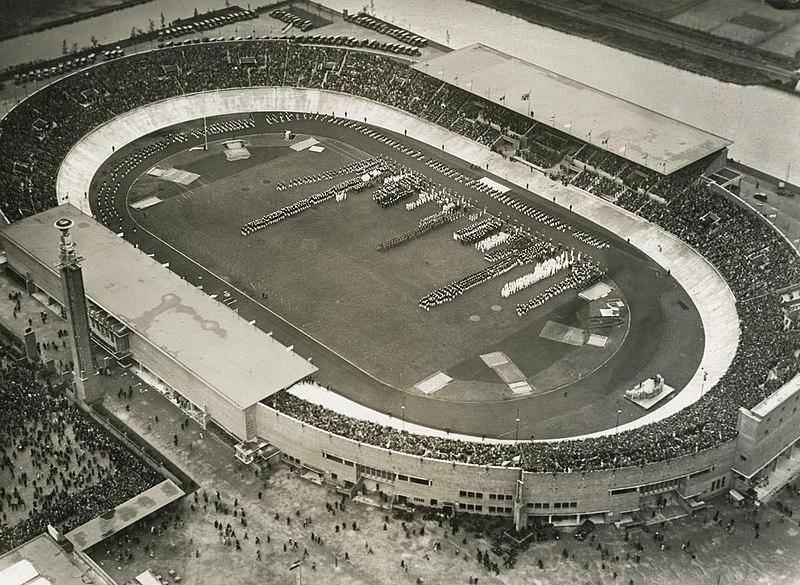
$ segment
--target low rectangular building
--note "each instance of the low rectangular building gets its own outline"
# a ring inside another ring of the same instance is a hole
[[[71,205],[62,205],[2,228],[0,236],[9,267],[29,283],[63,305],[60,277],[57,271],[59,232],[53,225],[56,220],[66,218],[75,222],[71,233],[82,262],[86,294],[90,304],[91,321],[95,338],[115,355],[135,360],[157,382],[163,382],[227,430],[243,440],[255,436],[254,404],[316,372],[315,366],[240,317],[227,306],[215,300]]]

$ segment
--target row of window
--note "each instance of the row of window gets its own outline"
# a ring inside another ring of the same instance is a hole
[[[551,505],[553,509],[560,509],[577,508],[577,502],[560,502],[550,503],[546,502],[542,503],[538,502],[528,503],[527,506],[530,509],[551,509]]]
[[[720,489],[725,486],[726,480],[726,476],[721,478],[713,481],[711,485],[711,489],[712,491],[716,491]]]
[[[466,491],[463,490],[459,492],[460,497],[471,498],[483,499],[484,495],[482,492],[478,492]],[[488,494],[488,499],[491,500],[509,501],[513,501],[513,496],[505,494]]]
[[[412,476],[407,476],[402,474],[398,474],[397,477],[398,480],[407,481],[418,484],[423,485],[428,485],[428,486],[432,485],[432,480],[429,479],[419,478]]]
[[[510,514],[512,513],[512,509],[511,507],[489,506],[488,509],[490,513],[499,513]]]
[[[489,500],[500,500],[510,501],[514,500],[512,495],[504,494],[489,494]]]
[[[463,490],[459,492],[460,497],[473,498],[481,499],[483,498],[483,494],[482,492],[478,492],[466,491]]]
[[[356,470],[358,475],[365,475],[369,476],[373,478],[380,479],[387,481],[394,481],[395,477],[395,474],[391,472],[358,464],[357,463]]]
[[[482,511],[482,505],[474,504],[459,503],[459,509],[463,510],[472,511],[478,511],[478,512]]]
[[[432,485],[432,480],[399,474],[367,466],[357,465],[352,461],[333,455],[329,453],[323,452],[323,458],[350,467],[356,467],[357,474],[362,475],[366,475],[377,479],[381,479],[387,481],[394,481],[395,479],[428,486]]]
[[[355,465],[354,462],[350,461],[328,453],[323,453],[323,458],[342,464],[346,466],[352,467]]]

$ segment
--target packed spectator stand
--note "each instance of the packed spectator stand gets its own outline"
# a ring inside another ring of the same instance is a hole
[[[631,431],[586,440],[508,445],[467,442],[405,433],[378,424],[356,420],[282,393],[271,398],[271,404],[286,414],[323,429],[370,444],[422,456],[497,466],[521,453],[521,467],[538,472],[580,471],[642,465],[713,448],[735,437],[738,407],[753,407],[797,373],[797,331],[784,331],[782,311],[775,290],[800,281],[796,253],[765,221],[710,190],[697,171],[673,181],[653,171],[587,148],[585,161],[614,172],[625,185],[646,193],[655,185],[667,205],[649,197],[629,196],[627,190],[617,197],[617,202],[689,243],[716,266],[736,296],[741,332],[737,353],[728,371],[700,400],[668,418]],[[281,40],[199,44],[149,52],[116,60],[113,65],[100,64],[31,95],[3,119],[0,149],[0,210],[12,221],[55,205],[55,178],[60,164],[70,147],[92,129],[120,113],[173,96],[215,89],[289,85],[342,92],[388,104],[451,130],[461,129],[468,109],[481,98],[386,57],[335,47],[322,47]],[[492,192],[493,197],[527,215],[567,232],[564,222],[511,195]],[[99,94],[89,106],[81,105],[81,93],[94,87]],[[568,232],[602,247],[605,243],[584,232]],[[237,67],[241,56],[255,59],[256,67]],[[37,118],[56,123],[34,131]],[[705,220],[711,213],[718,219],[712,226]],[[164,65],[178,66],[165,76]],[[580,277],[592,278],[591,270]],[[332,70],[322,66],[333,62]]]

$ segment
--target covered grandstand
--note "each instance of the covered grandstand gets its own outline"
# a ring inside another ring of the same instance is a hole
[[[479,43],[415,64],[414,68],[448,84],[454,85],[476,96],[525,116],[542,125],[621,156],[631,162],[662,174],[668,175],[715,153],[724,154],[731,141],[578,82],[485,45]]]
[[[63,299],[56,265],[58,234],[52,223],[66,217],[74,222],[73,237],[84,259],[83,267],[86,294],[95,311],[113,317],[123,328],[110,337],[99,319],[91,319],[94,335],[119,361],[136,364],[148,376],[178,392],[195,407],[199,416],[209,416],[234,435],[244,440],[248,409],[265,398],[312,374],[317,368],[291,350],[243,319],[227,306],[211,297],[72,206],[63,205],[5,227],[0,234],[10,267],[59,303]]]

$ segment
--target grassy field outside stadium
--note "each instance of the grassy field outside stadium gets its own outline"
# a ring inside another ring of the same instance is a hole
[[[415,226],[419,219],[436,211],[432,203],[407,212],[403,205],[381,210],[366,193],[352,194],[345,203],[328,202],[246,238],[238,233],[244,223],[330,186],[335,180],[278,191],[275,183],[340,166],[355,159],[384,154],[473,199],[497,214],[512,213],[510,209],[433,171],[416,160],[347,128],[309,121],[288,124],[299,133],[316,136],[325,147],[324,153],[298,152],[274,144],[284,127],[266,127],[260,114],[255,116],[260,122],[250,138],[252,157],[246,161],[227,162],[219,146],[190,153],[186,145],[163,154],[161,167],[173,166],[201,175],[187,188],[143,175],[132,185],[130,200],[156,194],[166,201],[141,212],[131,211],[141,225],[327,346],[384,382],[406,392],[387,395],[387,387],[376,383],[373,388],[341,388],[331,368],[322,368],[317,378],[355,399],[381,410],[399,412],[399,400],[421,394],[412,386],[438,370],[446,371],[455,381],[423,402],[498,403],[515,396],[479,355],[502,350],[520,367],[538,393],[569,385],[563,391],[526,398],[537,436],[560,432],[579,432],[608,425],[619,407],[628,421],[644,413],[620,398],[623,391],[645,377],[658,373],[667,374],[667,383],[681,388],[696,367],[703,347],[702,329],[696,312],[684,292],[624,243],[600,252],[533,221],[530,225],[545,237],[589,253],[606,267],[631,308],[630,332],[615,330],[606,348],[578,347],[539,338],[539,333],[548,321],[584,328],[588,319],[588,306],[571,291],[520,319],[513,307],[558,280],[558,276],[505,300],[498,294],[503,283],[531,270],[525,266],[468,292],[455,301],[426,312],[418,307],[419,298],[432,290],[486,266],[481,253],[453,241],[452,230],[470,224],[466,218],[388,252],[377,252],[376,244]],[[455,165],[455,158],[443,155],[449,164]],[[474,412],[475,420],[490,413]],[[586,229],[569,216],[570,224]]]

